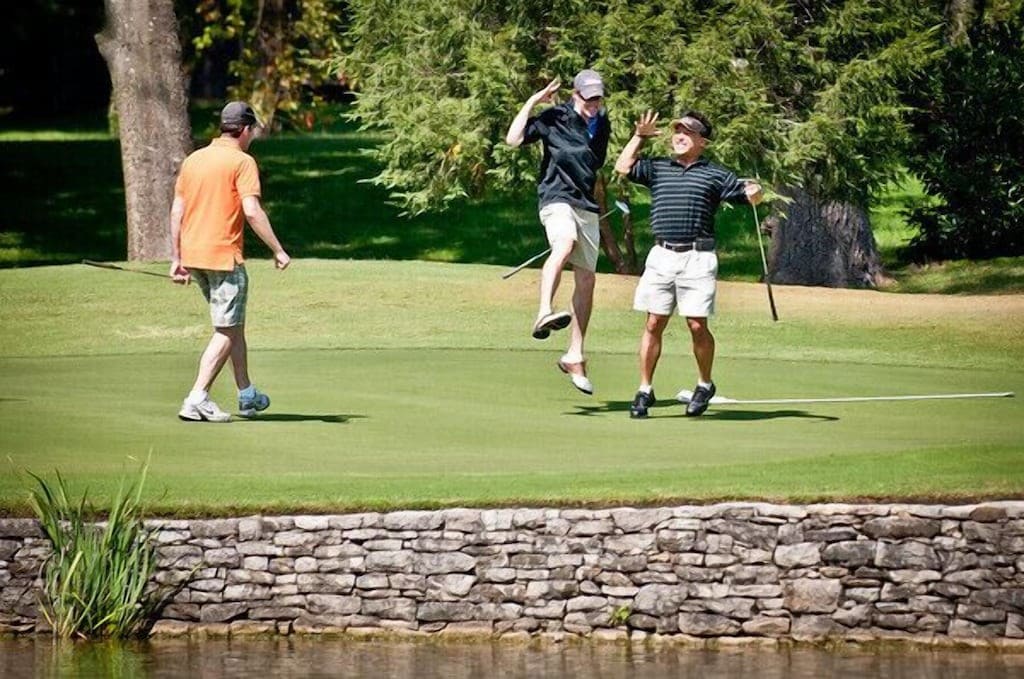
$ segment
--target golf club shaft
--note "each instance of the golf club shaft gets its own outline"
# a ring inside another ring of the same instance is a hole
[[[112,264],[85,259],[83,259],[82,264],[99,268],[107,269],[158,277],[164,279],[168,279],[168,276],[163,274],[143,270],[127,268]]]
[[[502,275],[502,279],[507,279],[514,275],[534,262],[550,253],[551,249],[551,247],[532,257],[507,273]]]
[[[764,277],[770,308],[772,318],[774,322],[779,321],[778,316],[771,286],[766,257],[756,205],[752,205],[752,211],[754,216],[755,226],[763,267]]]
[[[509,278],[534,262],[550,253],[551,247],[532,257],[508,272],[502,275],[503,280]],[[630,215],[629,205],[621,201],[615,201],[613,209],[598,217],[599,221],[609,216],[615,212],[620,211],[625,215]]]

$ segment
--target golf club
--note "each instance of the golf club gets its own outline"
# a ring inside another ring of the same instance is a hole
[[[82,264],[99,268],[114,270],[158,277],[164,279],[169,279],[168,275],[138,269],[126,268],[113,264],[84,259],[83,258]]]
[[[506,273],[502,275],[502,279],[507,279],[514,275],[534,262],[549,254],[551,250],[550,246],[542,252],[528,259],[518,266]],[[615,208],[599,216],[599,220],[603,219],[614,213],[616,208],[625,215],[629,215],[631,211],[629,205],[622,201],[614,201]]]
[[[763,268],[765,282],[772,318],[775,323],[779,320],[770,282],[765,250],[763,242],[760,224],[756,206],[752,204],[751,206],[754,217],[755,225]]]

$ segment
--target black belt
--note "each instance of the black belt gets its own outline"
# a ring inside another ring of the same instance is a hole
[[[693,241],[677,242],[671,242],[659,239],[655,240],[657,245],[666,249],[676,252],[685,252],[694,250],[699,251],[715,251],[715,238],[699,238]]]

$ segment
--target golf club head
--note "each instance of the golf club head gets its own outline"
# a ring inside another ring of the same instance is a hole
[[[619,200],[614,202],[616,208],[620,210],[624,215],[630,215],[631,211],[629,206],[626,202]]]

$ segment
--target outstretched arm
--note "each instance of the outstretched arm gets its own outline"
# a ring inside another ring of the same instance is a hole
[[[560,86],[560,81],[556,79],[549,83],[546,87],[530,96],[513,120],[507,132],[505,142],[513,148],[519,147],[524,141],[524,132],[532,110],[539,104],[550,102]]]
[[[619,174],[628,175],[639,157],[641,149],[648,138],[661,135],[656,125],[658,113],[649,110],[635,123],[635,132],[620,154],[615,164],[615,169]]]
[[[290,257],[285,251],[275,235],[268,216],[262,207],[258,196],[248,195],[243,198],[243,210],[247,220],[257,236],[273,251],[276,269],[286,269],[290,262]]]

